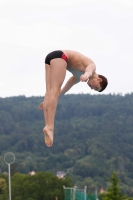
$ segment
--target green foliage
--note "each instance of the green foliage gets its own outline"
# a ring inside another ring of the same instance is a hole
[[[0,178],[0,194],[2,194],[7,193],[7,184],[5,179],[4,178]]]
[[[7,194],[0,194],[0,200],[9,200],[9,195]]]
[[[11,167],[11,174],[13,177],[16,172],[24,173],[26,174],[30,171],[50,171],[56,174],[57,171],[61,170],[66,172],[67,176],[72,176],[73,184],[81,187],[88,186],[89,192],[94,193],[95,188],[107,187],[106,177],[110,177],[113,171],[116,171],[120,180],[121,180],[120,187],[123,193],[133,196],[132,188],[133,182],[133,110],[133,93],[123,96],[119,95],[90,95],[86,94],[74,95],[68,95],[62,96],[59,100],[56,114],[55,123],[54,143],[52,148],[47,148],[44,142],[43,134],[42,130],[44,126],[44,119],[43,112],[37,109],[39,103],[43,101],[43,97],[31,97],[27,98],[23,96],[4,98],[0,98],[0,167],[2,172],[7,171],[7,166],[3,160],[4,154],[9,151],[13,152],[16,157],[15,163]]]
[[[60,200],[64,199],[64,192],[63,188],[64,184],[66,187],[72,187],[71,179],[67,177],[62,178],[64,179],[59,179],[53,174],[49,172],[45,173],[44,172],[40,172],[33,175],[27,175],[19,173],[15,173],[12,177],[11,181],[12,197],[13,200],[24,200],[22,199],[29,200],[43,200],[47,199],[51,200],[55,200],[55,197],[58,197],[58,200]],[[2,178],[0,178],[0,187],[1,191],[0,196],[0,200],[5,200],[9,199],[8,195],[6,179]]]
[[[115,171],[112,175],[111,179],[110,180],[111,185],[108,189],[106,194],[105,195],[102,199],[103,200],[128,200],[129,198],[127,196],[123,195],[118,184],[119,184],[120,181],[117,177]]]
[[[14,174],[12,178],[12,196],[14,200],[21,200],[25,199],[30,200],[46,200],[44,199],[54,200],[57,195],[58,199],[59,200],[60,200],[64,199],[64,195],[63,186],[64,185],[68,187],[73,186],[71,185],[71,181],[69,178],[59,179],[54,175],[52,173],[48,173],[40,172],[35,175],[26,175],[18,173]]]
[[[8,175],[1,174],[0,175],[0,200],[8,200],[9,199],[8,188],[8,184],[7,181],[8,183],[7,176]]]
[[[110,188],[109,186],[107,190],[107,191],[102,197],[102,194],[100,199],[103,200],[127,200],[131,199],[133,200],[133,198],[128,198],[127,195],[123,195],[120,188],[118,184],[119,184],[120,181],[117,177],[115,171],[112,175],[110,180],[109,180],[111,184]]]

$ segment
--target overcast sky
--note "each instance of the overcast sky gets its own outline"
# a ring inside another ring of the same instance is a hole
[[[120,93],[125,94],[133,92],[133,0],[0,0],[0,97],[5,97],[22,95],[29,96],[43,96],[45,93],[45,74],[44,63],[45,57],[50,51],[66,49],[76,50],[89,57],[96,63],[98,73],[102,74],[108,77],[109,83],[108,87],[102,94],[116,94]],[[70,90],[69,93],[84,93],[97,94],[97,92],[93,91],[84,83],[79,83]],[[65,83],[71,75],[68,71],[67,71]]]

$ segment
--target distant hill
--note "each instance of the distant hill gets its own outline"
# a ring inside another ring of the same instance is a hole
[[[124,191],[124,192],[132,194],[133,176],[133,94],[128,94],[124,96],[118,95],[98,95],[81,94],[77,95],[66,95],[61,97],[58,104],[55,123],[54,143],[51,149],[44,144],[43,132],[42,131],[44,124],[43,111],[37,110],[39,103],[43,102],[43,97],[28,97],[23,96],[4,98],[0,98],[0,167],[2,172],[7,171],[7,167],[3,160],[3,157],[6,152],[10,151],[14,153],[16,157],[15,165],[12,166],[12,170],[21,172],[22,173],[27,173],[32,170],[37,171],[50,171],[54,173],[58,171],[66,171],[67,176],[71,176],[73,183],[80,187],[88,186],[90,191],[94,191],[96,187],[98,188],[102,187],[106,188],[108,184],[107,178],[111,176],[112,172],[116,171],[121,181],[121,187]]]

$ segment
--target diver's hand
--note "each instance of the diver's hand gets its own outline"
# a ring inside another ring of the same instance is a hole
[[[85,82],[89,79],[89,74],[90,73],[86,72],[84,74],[80,76],[80,81]]]

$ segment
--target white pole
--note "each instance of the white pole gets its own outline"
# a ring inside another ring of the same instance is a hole
[[[75,200],[76,187],[75,185],[74,188],[73,200]]]
[[[87,186],[85,186],[84,191],[84,200],[86,200],[86,194]]]
[[[9,181],[9,200],[11,200],[11,179],[10,166],[15,160],[15,155],[13,153],[9,152],[4,155],[4,160],[7,165],[8,165],[8,169]],[[10,160],[8,156],[11,155],[9,156],[13,158]],[[6,158],[6,157],[8,157],[7,161]],[[8,159],[9,159],[9,160],[8,161]]]
[[[97,189],[97,187],[95,191],[96,195],[96,200],[98,200]]]
[[[8,164],[8,168],[9,180],[9,200],[11,200],[11,181],[10,168],[10,164]]]

